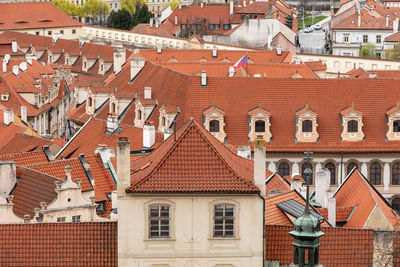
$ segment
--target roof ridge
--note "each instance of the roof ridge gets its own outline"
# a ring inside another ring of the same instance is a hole
[[[10,158],[8,157],[12,157],[20,155],[32,154],[36,153],[43,152],[42,150],[35,150],[33,151],[22,152],[11,154],[4,154],[0,155],[0,158],[6,157]],[[26,133],[22,133],[20,134],[24,134]],[[17,132],[16,134],[18,134]],[[29,134],[28,136],[30,136]]]
[[[25,166],[19,166],[18,164],[17,168],[27,171],[38,174],[51,178],[55,179],[56,180],[63,180],[59,178],[45,173],[29,168]]]
[[[34,167],[46,165],[55,164],[60,162],[64,162],[79,161],[79,158],[72,158],[67,159],[59,159],[59,160],[57,159],[52,161],[39,163],[35,164],[28,165],[25,167]]]

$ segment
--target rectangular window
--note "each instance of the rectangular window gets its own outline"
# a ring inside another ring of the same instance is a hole
[[[170,237],[170,206],[166,205],[151,205],[149,208],[149,237],[152,238],[166,237]]]
[[[231,29],[231,25],[229,24],[224,24],[223,27],[224,30],[228,30]]]
[[[74,28],[72,31],[72,34],[75,34],[76,32],[76,30]]]
[[[65,222],[65,217],[58,217],[57,220],[57,222]]]
[[[376,43],[379,44],[381,43],[381,35],[377,35],[376,38]]]
[[[368,35],[363,35],[363,43],[367,43],[368,41]]]
[[[349,34],[344,34],[344,41],[345,43],[349,43]]]
[[[52,35],[52,31],[48,31],[48,34],[49,36]]]
[[[215,205],[214,208],[214,237],[234,237],[234,206],[232,205],[226,204],[223,204],[219,205]]]
[[[64,30],[60,30],[60,34],[64,34]]]
[[[72,222],[80,222],[80,217],[82,216],[78,215],[75,215],[77,216],[72,216]]]
[[[39,32],[36,32],[36,35],[39,35]]]

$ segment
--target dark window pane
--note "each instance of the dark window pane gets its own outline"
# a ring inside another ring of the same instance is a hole
[[[210,127],[210,132],[219,132],[219,121],[217,120],[211,120],[209,124],[211,125],[209,125]]]
[[[381,167],[379,163],[375,162],[370,165],[370,182],[375,185],[377,185],[381,184]]]
[[[288,176],[290,175],[290,171],[289,164],[285,162],[281,163],[280,163],[278,167],[278,172],[283,176]]]
[[[348,120],[348,132],[358,132],[358,121],[354,120],[350,120],[349,122]]]
[[[331,185],[335,185],[336,181],[335,182],[336,173],[336,169],[334,164],[332,163],[327,163],[325,166],[325,168],[329,170],[330,174],[330,183]]]
[[[392,167],[392,184],[398,185],[399,183],[400,185],[400,163],[394,163]]]
[[[359,168],[357,164],[353,162],[349,164],[347,168],[347,174],[349,174],[354,168],[358,169]]]
[[[265,132],[265,121],[261,120],[257,120],[255,123],[255,132]]]
[[[304,120],[302,123],[302,132],[312,132],[312,121],[310,120]]]
[[[393,132],[400,132],[400,120],[395,120],[393,123]]]

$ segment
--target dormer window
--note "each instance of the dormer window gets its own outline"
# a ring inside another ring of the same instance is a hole
[[[65,57],[65,65],[69,65],[70,64],[69,61],[69,57],[67,54]]]
[[[3,102],[7,102],[9,99],[9,93],[3,93],[5,94],[1,94],[1,101]]]
[[[111,103],[111,111],[110,109],[111,112],[109,113],[115,113],[116,111],[116,107],[115,103]]]
[[[341,137],[343,141],[363,141],[365,135],[364,134],[362,130],[363,123],[362,122],[363,115],[361,112],[354,108],[354,104],[350,107],[346,108],[340,112],[342,119],[342,132]]]
[[[89,97],[88,100],[88,106],[91,107],[92,107],[93,103],[93,101],[91,97]]]
[[[399,103],[391,108],[386,112],[387,118],[387,130],[388,128],[386,135],[387,140],[390,141],[400,140],[400,103]]]
[[[86,104],[86,113],[89,115],[93,115],[95,110],[95,105],[94,101],[96,101],[92,98],[94,97],[92,92],[89,88],[88,93]]]
[[[142,116],[142,112],[143,111],[139,110],[137,112],[137,118],[138,120],[142,120],[143,119]]]
[[[269,111],[259,106],[253,109],[248,112],[249,122],[250,120],[249,129],[249,133],[248,135],[250,142],[253,142],[256,137],[260,135],[263,136],[264,139],[269,142],[272,136],[270,132],[270,119],[271,115]]]
[[[307,105],[295,113],[296,120],[296,129],[297,127],[296,135],[295,137],[297,142],[317,142],[319,135],[317,131],[317,113],[310,109],[308,105]]]
[[[224,122],[224,116],[225,114],[223,110],[214,105],[204,110],[203,115],[204,127],[215,137],[221,142],[225,142],[226,134],[224,130],[225,123]]]
[[[160,109],[159,122],[158,131],[162,133],[165,132],[166,129],[170,128],[176,117],[179,112],[179,108],[178,106],[168,105],[164,104]]]

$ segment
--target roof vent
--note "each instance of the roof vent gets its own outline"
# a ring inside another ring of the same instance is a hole
[[[215,58],[216,58],[218,54],[216,46],[214,46],[212,50],[212,57]]]
[[[24,72],[27,71],[27,62],[21,62],[19,65],[19,67],[23,73]]]
[[[207,76],[206,71],[202,71],[201,74],[201,85],[202,87],[206,87],[207,85]]]
[[[18,77],[19,72],[19,68],[16,64],[15,67],[14,65],[12,71],[16,77],[17,75]]]
[[[13,53],[17,53],[18,49],[17,41],[15,40],[13,40],[12,43],[12,51]]]

